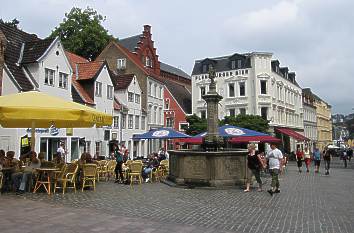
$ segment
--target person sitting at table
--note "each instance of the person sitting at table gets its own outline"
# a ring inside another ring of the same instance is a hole
[[[28,179],[31,179],[33,174],[34,173],[36,168],[40,168],[41,164],[40,160],[37,157],[37,156],[36,152],[32,151],[30,155],[30,161],[28,166],[24,168],[24,171],[16,174],[16,175],[13,176],[13,178],[15,189],[18,193],[22,193],[25,192]]]
[[[0,152],[0,167],[3,167],[4,166],[6,162],[5,151],[1,149]]]
[[[158,159],[158,157],[155,152],[155,154],[148,155],[149,160],[146,167],[143,169],[142,176],[146,183],[147,182],[149,181],[149,175],[158,168],[160,163]]]
[[[56,153],[58,154],[55,154],[53,161],[54,165],[55,163],[56,168],[57,166],[61,166],[62,164],[66,164],[65,163],[61,155],[62,154]]]
[[[6,153],[5,162],[5,167],[11,167],[15,168],[19,163],[20,161],[13,157],[15,157],[15,152],[13,151],[9,151]]]
[[[44,163],[49,161],[45,160],[45,153],[44,152],[40,152],[38,155],[38,158],[42,164],[44,161]]]

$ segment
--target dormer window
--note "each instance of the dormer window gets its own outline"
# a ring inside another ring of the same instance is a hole
[[[124,58],[119,58],[121,59],[117,59],[117,69],[120,70],[124,70],[126,67],[126,59]]]
[[[45,84],[50,86],[54,86],[55,72],[55,71],[51,69],[45,68],[45,78],[44,82]]]
[[[96,82],[95,85],[95,96],[100,97],[102,96],[102,83],[100,82]]]
[[[242,66],[242,61],[241,60],[237,60],[237,68],[241,68]]]
[[[146,62],[146,67],[152,67],[152,63],[150,57],[147,56],[145,60]]]
[[[233,60],[231,62],[231,69],[236,69],[236,62],[237,61]]]
[[[202,68],[202,73],[207,73],[207,65],[203,65]]]

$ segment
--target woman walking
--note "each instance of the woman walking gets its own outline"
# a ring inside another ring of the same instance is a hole
[[[304,158],[304,154],[300,149],[300,147],[298,147],[296,153],[296,157],[299,174],[300,173],[302,172],[302,162]]]
[[[330,166],[331,158],[331,154],[329,150],[327,149],[326,148],[323,155],[323,159],[325,163],[325,171],[326,169],[325,175],[329,175]]]
[[[305,147],[304,153],[304,157],[306,168],[306,172],[309,173],[309,169],[311,162],[311,157],[310,152],[308,148],[309,147]]]
[[[249,154],[248,152],[247,159],[247,163],[248,171],[247,175],[246,190],[245,188],[244,192],[249,192],[250,190],[250,185],[252,181],[252,176],[254,175],[259,186],[258,191],[261,192],[262,190],[262,181],[260,177],[260,172],[263,167],[263,162],[259,154],[256,153],[256,148],[255,144],[250,144],[248,148]]]
[[[123,169],[122,171],[123,160],[123,156],[118,147],[118,145],[114,144],[113,149],[114,156],[116,160],[116,164],[115,171],[116,178],[115,183],[118,183],[119,181],[119,180],[118,173],[120,177],[120,182],[122,183],[124,182]]]

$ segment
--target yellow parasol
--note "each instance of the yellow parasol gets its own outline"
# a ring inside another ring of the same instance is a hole
[[[92,108],[73,102],[68,101],[36,91],[19,93],[0,97],[0,123],[2,127],[9,128],[32,128],[31,135],[32,150],[34,147],[35,141],[34,139],[36,127],[41,128],[48,128],[53,125],[58,128],[89,128],[95,126],[108,126],[112,124],[112,116],[98,111]]]

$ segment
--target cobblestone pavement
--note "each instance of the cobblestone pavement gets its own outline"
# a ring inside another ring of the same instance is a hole
[[[18,197],[12,194],[3,195],[5,202],[0,202],[0,210],[4,209],[4,204],[10,203],[9,207],[16,206],[19,201],[35,201],[33,206],[40,204],[52,207],[47,209],[50,220],[57,209],[71,213],[68,218],[63,219],[60,213],[58,219],[65,227],[68,220],[70,224],[79,218],[74,214],[79,213],[86,222],[107,221],[134,230],[130,232],[258,232],[296,232],[315,233],[319,232],[338,233],[354,233],[354,188],[353,169],[334,168],[329,176],[312,173],[298,173],[292,163],[281,177],[281,193],[272,197],[266,192],[257,192],[243,193],[242,188],[220,190],[175,188],[159,183],[136,185],[131,188],[127,185],[115,184],[111,182],[99,182],[96,192],[90,191],[54,195],[50,197],[44,193],[28,194]],[[16,216],[13,211],[8,212],[0,211],[0,226]],[[114,232],[125,232],[125,229],[110,228]],[[41,211],[39,215],[45,218],[46,212]],[[86,228],[88,232],[101,230]],[[267,185],[269,185],[269,178],[265,178]],[[141,228],[145,223],[146,227],[145,231]],[[28,211],[35,218],[36,214]],[[84,224],[78,220],[79,225]],[[31,202],[26,207],[31,206]]]

